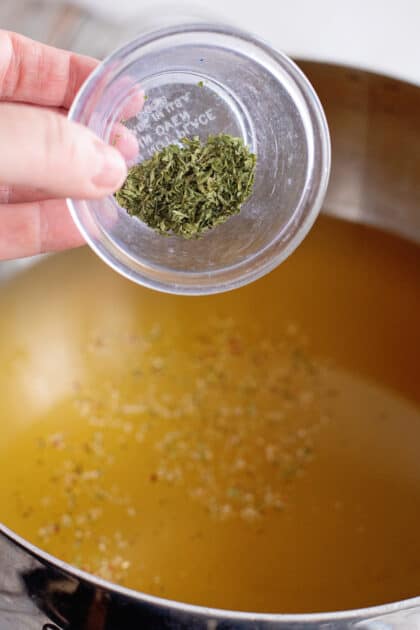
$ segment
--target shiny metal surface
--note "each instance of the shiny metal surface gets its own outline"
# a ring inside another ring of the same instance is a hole
[[[420,597],[407,601],[364,610],[316,615],[255,615],[216,611],[173,603],[124,590],[83,574],[55,560],[17,538],[0,525],[0,630],[160,630],[264,630],[278,628],[291,628],[295,630],[343,630],[349,628],[364,630],[420,630]],[[301,66],[314,85],[325,107],[332,135],[333,161],[332,176],[324,212],[347,219],[380,227],[420,243],[420,92],[419,88],[390,79],[351,69],[302,61]],[[8,263],[0,266],[0,277],[4,278],[14,273],[22,273],[27,263]]]
[[[309,62],[299,62],[302,68],[314,85],[325,108],[331,131],[333,168],[329,189],[324,209],[333,215],[386,229],[420,243],[420,123],[418,112],[420,101],[420,87],[381,76],[348,68]]]

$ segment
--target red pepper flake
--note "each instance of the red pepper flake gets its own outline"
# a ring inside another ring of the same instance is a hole
[[[231,354],[236,355],[238,355],[242,353],[242,347],[240,342],[238,338],[232,337],[228,340],[228,343]]]

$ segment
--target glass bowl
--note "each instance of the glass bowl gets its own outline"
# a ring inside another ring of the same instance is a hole
[[[289,58],[253,36],[229,27],[203,24],[188,24],[144,34],[112,54],[101,63],[81,88],[69,113],[69,118],[87,126],[106,142],[110,142],[113,128],[122,122],[134,133],[139,145],[139,160],[148,158],[156,151],[187,136],[198,136],[204,141],[209,134],[225,133],[240,137],[258,157],[254,191],[239,214],[197,239],[187,240],[180,237],[159,235],[118,206],[113,196],[98,200],[68,200],[72,217],[91,248],[115,270],[137,283],[162,291],[181,294],[209,294],[233,289],[261,277],[282,262],[302,241],[319,213],[326,191],[330,168],[330,143],[328,129],[322,107],[310,83]],[[146,96],[143,107],[134,117],[124,120],[124,113],[140,92]]]

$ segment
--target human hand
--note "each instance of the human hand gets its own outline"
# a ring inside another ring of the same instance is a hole
[[[110,194],[122,185],[128,171],[122,153],[131,160],[137,153],[137,142],[122,125],[115,135],[115,148],[104,143],[88,129],[76,123],[68,121],[65,116],[78,89],[97,64],[95,60],[40,44],[17,34],[0,31],[0,260],[22,257],[81,245],[83,241],[68,212],[65,197],[84,198],[99,198]],[[142,106],[138,103],[133,103],[134,112]]]

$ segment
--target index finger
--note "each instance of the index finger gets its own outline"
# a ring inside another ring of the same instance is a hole
[[[39,105],[69,108],[79,88],[99,62],[91,58],[59,49],[37,42],[18,34],[0,30],[0,100],[25,102]]]

